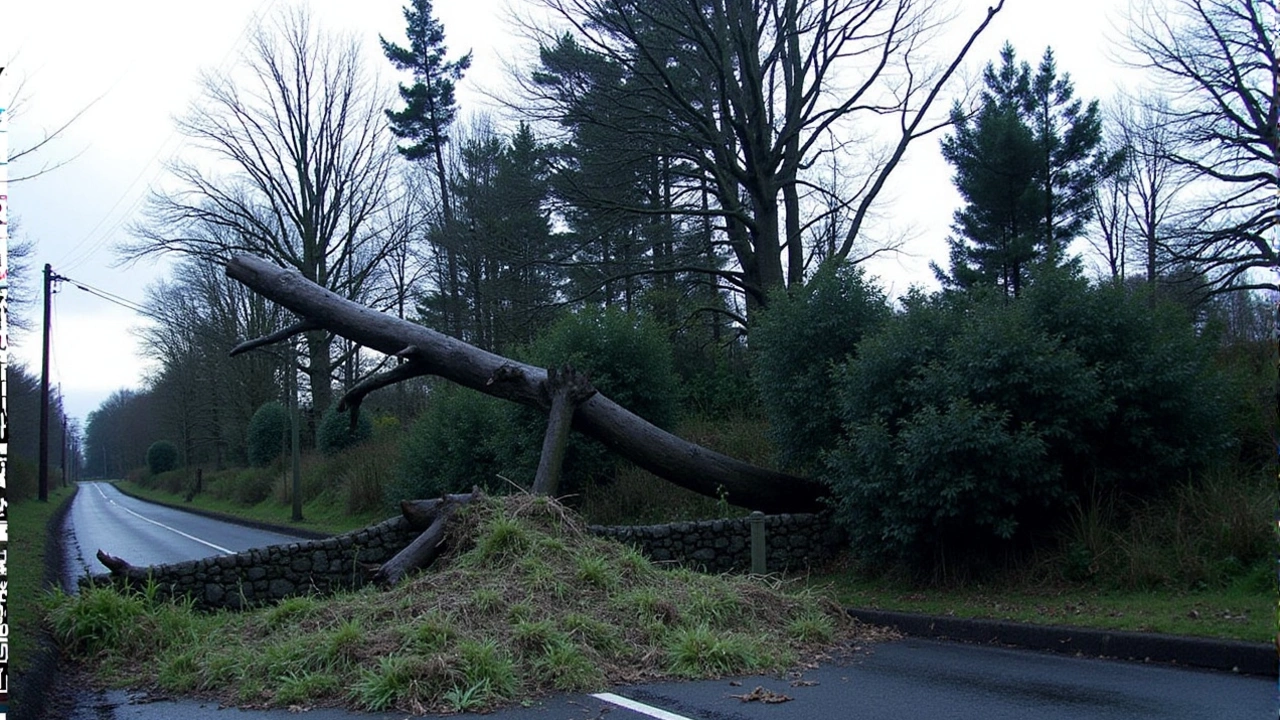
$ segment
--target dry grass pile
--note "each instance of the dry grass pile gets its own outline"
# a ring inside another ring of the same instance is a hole
[[[803,664],[834,647],[886,638],[884,631],[854,624],[828,598],[773,579],[706,575],[683,569],[657,567],[632,548],[587,534],[581,518],[552,500],[525,495],[481,500],[459,512],[449,527],[449,548],[433,568],[386,592],[371,588],[326,598],[300,597],[248,613],[201,614],[184,605],[159,601],[145,592],[125,596],[102,588],[77,597],[53,597],[48,620],[65,647],[92,661],[108,683],[202,696],[241,706],[349,706],[369,710],[396,709],[415,713],[480,710],[557,691],[596,691],[613,684],[669,677],[704,677],[783,670]]]

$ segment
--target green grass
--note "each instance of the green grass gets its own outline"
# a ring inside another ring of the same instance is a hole
[[[250,506],[243,505],[232,499],[219,498],[209,493],[198,494],[191,502],[185,501],[185,492],[173,493],[157,488],[147,488],[131,481],[121,481],[115,485],[126,494],[184,509],[193,508],[239,518],[253,520],[277,525],[286,530],[295,527],[321,533],[338,534],[366,527],[386,519],[395,513],[384,510],[367,511],[355,516],[347,515],[344,506],[335,502],[329,496],[321,496],[303,506],[303,522],[291,521],[292,506],[271,498]]]
[[[7,573],[10,592],[8,598],[10,667],[17,672],[25,671],[36,648],[42,617],[40,599],[43,593],[45,546],[48,537],[47,526],[50,519],[62,504],[68,502],[72,495],[72,488],[50,488],[48,502],[29,499],[14,503],[8,509]]]
[[[1043,624],[1221,638],[1270,643],[1276,635],[1276,600],[1273,592],[1254,587],[1248,579],[1221,590],[1156,591],[1152,590],[1104,590],[1086,584],[1065,584],[1035,588],[1004,585],[936,588],[922,588],[899,582],[862,578],[850,571],[810,577],[812,585],[829,588],[839,602],[852,607],[922,613],[967,618],[979,618]]]
[[[293,598],[271,607],[245,612],[199,613],[188,604],[159,600],[154,593],[94,589],[78,597],[56,596],[49,599],[49,619],[65,649],[94,667],[101,681],[117,686],[147,686],[233,704],[268,705],[349,705],[364,710],[422,713],[485,709],[551,692],[599,690],[611,684],[672,676],[701,677],[730,673],[780,671],[829,649],[831,642],[869,643],[886,636],[851,622],[834,604],[792,582],[780,588],[776,579],[718,576],[656,568],[620,544],[588,534],[581,519],[557,503],[527,496],[479,500],[456,513],[448,528],[448,549],[430,571],[412,576],[390,591],[371,588],[326,597]],[[531,566],[564,591],[541,591],[526,582]],[[820,623],[827,632],[796,631]],[[670,608],[697,608],[684,616]]]

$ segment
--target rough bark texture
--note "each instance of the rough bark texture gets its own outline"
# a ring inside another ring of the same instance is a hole
[[[558,371],[553,368],[548,369],[544,388],[550,399],[549,418],[533,489],[534,494],[554,496],[558,489],[572,420],[576,407],[597,392],[585,376],[566,365]]]
[[[547,410],[548,402],[541,388],[548,374],[543,369],[506,359],[425,327],[384,314],[345,299],[306,280],[298,273],[251,256],[239,255],[228,262],[227,275],[313,323],[364,346],[387,354],[411,358],[427,372],[495,397]],[[708,497],[725,497],[729,503],[773,513],[819,510],[826,488],[816,481],[754,466],[678,438],[631,413],[598,392],[576,408],[571,427],[604,443],[611,450],[654,474]]]
[[[428,515],[424,513],[424,502],[414,503],[402,503],[402,511],[411,524],[420,523],[430,517],[430,522],[426,529],[411,543],[372,573],[371,580],[380,586],[387,587],[395,585],[410,572],[430,566],[440,552],[447,522],[457,508],[472,501],[480,495],[478,489],[469,494],[448,496],[432,501],[425,501],[433,504],[433,511]]]

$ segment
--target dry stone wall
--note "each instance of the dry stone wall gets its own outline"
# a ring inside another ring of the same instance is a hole
[[[669,562],[711,571],[745,571],[751,569],[751,531],[749,518],[626,527],[591,526],[592,532],[632,545],[656,562]],[[846,535],[832,524],[828,514],[783,514],[764,517],[767,569],[771,572],[800,569],[829,560],[847,544]]]
[[[233,609],[273,602],[296,595],[324,594],[338,590],[358,587],[366,581],[360,564],[379,564],[391,558],[420,534],[402,517],[395,517],[374,526],[324,539],[277,545],[192,561],[136,568],[126,575],[98,575],[80,580],[82,584],[112,584],[137,587],[151,579],[162,597],[188,595],[200,607]]]
[[[380,564],[390,559],[420,534],[403,517],[396,517],[364,529],[324,539],[283,544],[188,562],[133,568],[126,575],[98,575],[81,579],[81,587],[94,584],[138,587],[149,581],[155,582],[159,596],[190,596],[198,607],[236,609],[273,602],[292,596],[325,593],[361,586],[366,580],[361,564]],[[750,522],[748,518],[629,527],[591,526],[591,532],[630,544],[655,561],[675,563],[712,571],[749,570],[751,565]],[[832,526],[827,515],[767,515],[764,520],[767,548],[767,566],[770,571],[797,569],[831,558],[845,543],[844,535]]]

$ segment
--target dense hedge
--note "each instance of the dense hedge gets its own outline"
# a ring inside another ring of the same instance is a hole
[[[1156,304],[1146,294],[1110,284],[1095,286],[1066,270],[1040,279],[1017,299],[983,291],[908,294],[900,310],[868,332],[841,364],[831,365],[834,341],[811,354],[761,348],[761,380],[768,398],[771,386],[806,385],[809,389],[774,402],[782,427],[776,434],[791,458],[821,458],[820,475],[832,486],[837,515],[862,559],[872,564],[934,569],[948,565],[981,566],[1051,535],[1070,504],[1101,493],[1140,498],[1156,496],[1224,455],[1231,443],[1229,416],[1232,388],[1212,360],[1213,345],[1199,337],[1189,319],[1177,309]],[[785,317],[765,339],[796,343],[801,330],[837,316],[865,317],[866,298],[855,294],[831,302],[784,303]],[[834,406],[835,427],[818,424]],[[788,368],[769,367],[783,357]]]
[[[358,414],[356,424],[352,427],[350,414],[345,412],[341,413],[330,407],[322,416],[317,432],[317,447],[324,455],[331,456],[345,449],[358,444],[373,436],[373,424],[368,412]]]
[[[751,334],[756,376],[774,443],[783,464],[802,471],[814,470],[822,450],[833,446],[840,433],[836,395],[832,390],[830,368],[846,360],[866,333],[876,330],[891,313],[884,294],[870,283],[860,269],[846,265],[825,268],[803,287],[774,297]]]
[[[174,445],[166,441],[157,441],[148,448],[146,459],[149,471],[154,476],[175,469],[178,463],[178,451]]]

